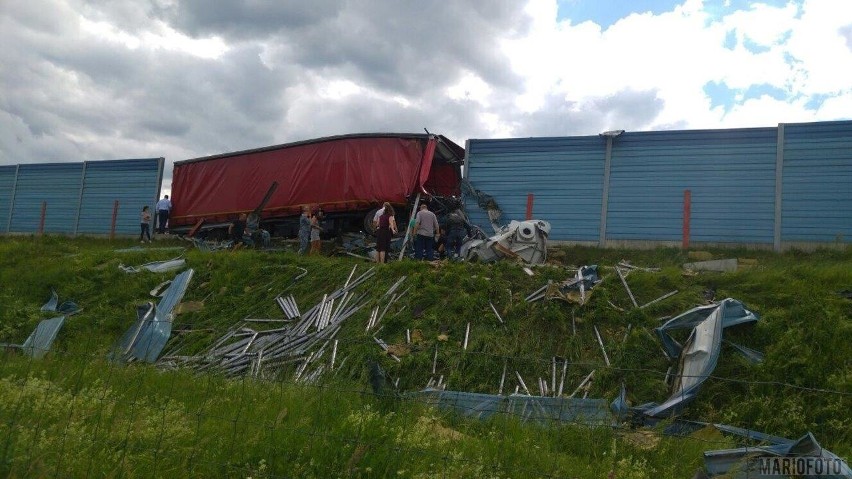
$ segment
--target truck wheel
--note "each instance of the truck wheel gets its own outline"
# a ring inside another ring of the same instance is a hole
[[[380,207],[377,207],[372,209],[368,212],[364,218],[363,225],[365,233],[370,235],[375,236],[377,229],[373,223],[373,219],[376,213],[379,211]]]

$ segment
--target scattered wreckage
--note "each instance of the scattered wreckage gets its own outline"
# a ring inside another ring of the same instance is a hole
[[[542,220],[529,220],[525,221],[512,221],[498,230],[494,235],[486,239],[472,239],[463,244],[461,250],[461,256],[466,261],[493,262],[502,259],[519,259],[529,264],[540,264],[545,262],[547,258],[547,238],[551,230],[551,226],[549,222]]]
[[[168,287],[162,294],[160,301],[155,305],[151,302],[137,307],[137,318],[133,325],[127,330],[115,347],[111,355],[111,359],[117,362],[123,362],[142,361],[150,363],[156,362],[160,354],[170,337],[175,308],[179,304],[185,293],[194,274],[194,270],[190,268],[177,275]]]
[[[245,318],[234,325],[208,349],[202,353],[194,355],[180,355],[180,344],[160,359],[159,366],[167,368],[187,367],[198,371],[218,372],[228,376],[246,376],[266,378],[277,377],[283,365],[296,364],[295,381],[309,383],[317,381],[326,370],[331,371],[340,366],[343,361],[337,364],[338,342],[335,338],[344,322],[367,304],[365,293],[356,294],[355,289],[370,280],[376,274],[373,268],[353,279],[357,266],[351,272],[344,285],[330,293],[324,294],[322,300],[305,311],[301,309],[292,295],[275,297],[275,301],[283,312],[284,318]],[[377,306],[374,310],[368,328],[375,325],[380,319]],[[382,315],[386,312],[388,308],[401,294],[392,296]],[[331,349],[329,361],[319,361]],[[401,280],[394,286],[393,291],[401,284]],[[306,272],[293,279],[302,278]]]
[[[48,319],[41,320],[33,331],[22,344],[0,343],[0,347],[15,349],[19,349],[26,355],[35,359],[41,359],[49,352],[60,330],[63,326],[67,317],[83,311],[74,301],[69,300],[59,303],[59,297],[57,292],[52,289],[50,299],[40,308],[40,312],[61,313],[61,315]]]

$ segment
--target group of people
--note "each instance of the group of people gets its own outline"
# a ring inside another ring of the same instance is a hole
[[[435,213],[428,209],[428,205],[424,202],[419,205],[419,210],[408,224],[413,241],[415,260],[434,261],[436,251],[445,253],[448,258],[459,258],[461,246],[467,233],[467,224],[462,213],[458,210],[451,212],[447,217],[446,225],[442,228]],[[376,262],[385,264],[390,246],[392,236],[398,233],[393,206],[386,201],[382,208],[378,210],[373,219],[373,223],[376,228]]]
[[[261,228],[259,223],[260,217],[255,213],[247,214],[241,212],[237,220],[233,221],[229,227],[228,232],[232,242],[232,247],[236,249],[246,246],[253,246],[258,244],[267,247],[271,240],[271,236],[269,232]]]
[[[435,252],[444,252],[449,258],[458,257],[468,227],[463,215],[459,210],[452,211],[447,217],[446,225],[442,227],[434,213],[428,209],[426,202],[419,204],[419,210],[408,224],[413,242],[415,259],[431,261],[435,259]],[[323,230],[322,223],[324,215],[321,209],[314,210],[304,205],[299,221],[300,254],[321,254],[321,245],[320,234]],[[392,238],[400,232],[395,217],[395,210],[388,201],[374,215],[373,221],[376,231],[376,261],[381,264],[386,262]],[[256,240],[266,244],[269,240],[269,233],[259,228],[258,222],[259,218],[242,213],[229,227],[228,234],[236,247],[253,244]],[[166,195],[156,203],[158,234],[165,234],[172,206],[170,196]],[[151,232],[152,214],[147,205],[142,208],[140,242],[151,242]]]
[[[157,215],[157,233],[162,235],[166,233],[166,228],[173,205],[167,194],[156,203]],[[148,205],[144,205],[142,209],[140,217],[141,222],[140,243],[148,242],[151,243],[151,223],[153,218]]]

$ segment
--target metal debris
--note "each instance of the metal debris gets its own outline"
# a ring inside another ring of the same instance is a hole
[[[501,316],[495,307],[492,302],[489,302],[489,305],[496,316],[498,320],[501,324],[504,324],[504,322]]]
[[[1,343],[0,346],[21,349],[27,355],[36,359],[40,359],[44,357],[51,348],[54,341],[65,320],[65,315],[40,321],[36,328],[25,341],[22,345]]]
[[[679,360],[677,374],[673,376],[673,391],[671,397],[661,404],[650,403],[637,408],[645,417],[651,421],[676,415],[690,402],[695,398],[702,384],[714,370],[720,354],[723,328],[758,320],[758,316],[746,309],[740,301],[729,298],[717,304],[695,308],[670,320],[655,330],[663,344],[665,354],[670,358]],[[692,332],[683,347],[667,333],[671,330],[692,328]]]
[[[83,310],[76,303],[70,300],[67,300],[58,305],[59,298],[56,291],[52,289],[51,292],[51,298],[39,309],[43,312],[56,312],[61,313],[66,316],[70,316],[80,312]]]
[[[691,271],[703,271],[726,272],[735,272],[738,266],[738,262],[736,258],[731,258],[729,259],[703,261],[683,264],[683,269]]]
[[[577,303],[581,305],[586,304],[590,298],[592,289],[600,283],[601,279],[599,278],[597,265],[588,265],[578,269],[576,275],[561,283],[554,283],[551,281],[526,297],[524,301],[532,302],[544,299],[560,299],[569,302]]]
[[[598,342],[600,346],[607,366],[611,366],[611,364],[607,354],[600,334],[595,324],[593,327]]]
[[[641,309],[666,299],[675,295],[680,291],[676,290],[675,290],[640,306],[638,307]]]
[[[257,320],[245,319],[238,322],[203,353],[192,356],[165,355],[159,362],[162,367],[186,367],[201,371],[213,371],[229,376],[277,377],[285,366],[295,367],[294,380],[303,383],[316,383],[327,370],[339,370],[347,359],[336,365],[340,345],[335,337],[340,330],[343,322],[365,306],[364,294],[356,294],[355,289],[373,277],[376,271],[371,268],[353,280],[354,269],[344,286],[324,295],[317,304],[303,312],[292,295],[285,297],[279,295],[275,299],[286,319],[264,321],[272,326],[268,329],[258,328]],[[389,346],[380,339],[374,336],[374,340],[384,351]],[[328,360],[322,359],[329,347],[331,351]]]
[[[194,274],[194,269],[188,269],[175,277],[168,289],[164,292],[160,301],[156,306],[152,302],[137,308],[137,319],[133,326],[127,330],[113,351],[112,358],[117,361],[129,361],[138,360],[152,363],[156,361],[171,334],[171,329],[175,308],[183,297]]]
[[[470,332],[470,324],[468,321],[466,328],[465,336],[463,346],[463,350],[467,349]]]
[[[428,388],[410,396],[429,405],[458,412],[461,416],[483,419],[487,419],[495,415],[518,417],[521,421],[545,424],[551,424],[555,421],[566,423],[607,426],[611,424],[611,417],[607,409],[607,402],[602,399],[574,399],[512,394],[508,396],[443,390]]]
[[[737,428],[728,427],[722,431],[752,438],[757,434],[757,438],[771,444],[767,445],[754,446],[723,450],[705,451],[704,456],[705,467],[711,478],[733,472],[737,478],[792,477],[817,477],[852,478],[852,470],[844,460],[821,446],[810,431],[797,440],[776,437]]]
[[[180,257],[178,257],[171,260],[152,262],[141,265],[137,267],[119,264],[118,268],[126,273],[137,273],[143,271],[147,271],[157,273],[162,273],[176,271],[182,268],[186,265],[186,260]]]
[[[58,293],[52,289],[51,292],[51,296],[49,300],[39,309],[43,312],[55,312],[58,305],[58,299],[59,301]]]
[[[634,307],[638,307],[638,304],[635,298],[626,281],[626,279],[620,268],[616,265],[615,269],[618,275],[634,306]]]
[[[529,220],[527,221],[512,221],[487,239],[473,239],[462,245],[461,256],[467,261],[493,262],[505,258],[515,258],[530,264],[538,264],[546,261],[547,253],[546,249],[548,236],[552,226],[548,222],[541,220]]]
[[[592,370],[583,380],[580,384],[568,398],[573,398],[579,391],[585,389],[587,393],[592,381],[595,371],[596,370]]]

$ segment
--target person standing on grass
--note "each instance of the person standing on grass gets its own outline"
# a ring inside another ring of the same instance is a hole
[[[395,219],[395,213],[394,209],[390,203],[385,202],[381,211],[383,212],[379,218],[377,223],[376,240],[376,249],[377,253],[376,260],[377,263],[385,263],[390,246],[391,239],[393,235],[398,234],[397,225]]]
[[[147,205],[142,208],[140,220],[141,220],[140,244],[145,242],[145,237],[147,237],[147,242],[151,242],[150,226],[151,218],[151,214]]]
[[[311,230],[310,231],[310,255],[321,255],[321,245],[320,234],[322,231],[321,222],[323,218],[323,214],[321,210],[319,210],[311,216],[310,223]]]
[[[434,251],[435,237],[438,236],[439,228],[437,217],[433,212],[429,211],[426,203],[422,203],[415,217],[414,234],[414,241],[415,259],[420,260],[424,259],[430,261],[434,261]]]
[[[299,254],[304,255],[308,253],[309,242],[311,229],[310,208],[309,206],[302,206],[302,214],[299,220],[299,230],[298,235],[300,242]]]
[[[166,226],[169,219],[171,208],[172,210],[172,203],[169,199],[169,195],[165,195],[162,199],[158,201],[156,205],[158,218],[158,234],[165,234]]]
[[[461,247],[464,241],[465,236],[470,234],[469,228],[461,210],[457,208],[447,216],[447,223],[446,228],[447,232],[445,248],[447,257],[453,259],[458,259]]]

